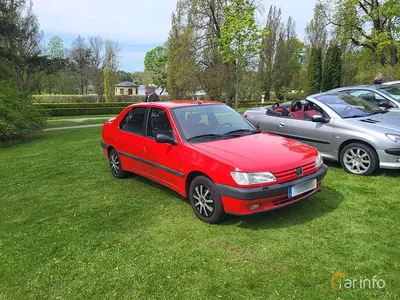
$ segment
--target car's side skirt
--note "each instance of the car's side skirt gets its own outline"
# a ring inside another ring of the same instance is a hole
[[[154,167],[162,170],[169,173],[179,177],[180,178],[184,178],[185,176],[186,175],[182,173],[164,166],[150,161],[144,159],[121,151],[118,151],[119,154],[123,156],[127,157]]]

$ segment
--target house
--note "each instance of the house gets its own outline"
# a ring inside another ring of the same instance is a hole
[[[115,95],[138,95],[138,90],[139,86],[133,82],[125,81],[126,82],[122,82],[115,85]]]

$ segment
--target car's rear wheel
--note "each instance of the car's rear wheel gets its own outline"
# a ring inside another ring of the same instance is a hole
[[[379,159],[376,153],[370,146],[359,143],[352,143],[343,148],[340,155],[341,157],[341,163],[346,172],[357,175],[366,176],[373,174],[377,170],[379,166]]]
[[[127,172],[124,171],[122,165],[120,158],[116,150],[115,149],[111,149],[111,150],[109,153],[109,157],[110,169],[113,176],[117,178],[122,178],[126,177],[127,173]]]
[[[225,217],[225,213],[221,199],[219,194],[217,190],[214,183],[208,178],[204,176],[197,176],[191,183],[189,189],[189,197],[192,208],[197,217],[203,221],[211,224],[215,224],[219,223],[223,221]]]

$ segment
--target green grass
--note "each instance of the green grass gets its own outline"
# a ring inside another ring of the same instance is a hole
[[[387,299],[400,299],[399,270],[400,187],[398,170],[366,178],[348,175],[336,164],[331,165],[323,191],[310,198],[285,208],[253,216],[241,217],[230,216],[223,224],[214,226],[203,223],[196,218],[187,202],[174,192],[140,177],[131,177],[121,181],[112,178],[100,147],[100,128],[45,132],[38,140],[0,150],[0,299],[219,299]],[[337,291],[332,290],[329,283],[331,275],[339,271],[347,272],[350,278],[371,277],[375,275],[387,281],[384,289],[361,289]]]
[[[73,121],[57,121],[51,120],[47,121],[47,128],[58,128],[63,127],[78,126],[85,125],[102,124],[106,122],[109,118],[104,118],[106,119],[88,119],[81,122]]]

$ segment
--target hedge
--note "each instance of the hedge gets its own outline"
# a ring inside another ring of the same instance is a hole
[[[32,100],[36,103],[50,103],[48,104],[55,103],[93,103],[98,104],[98,99],[97,95],[34,95]],[[134,103],[143,102],[146,96],[138,95],[129,96],[127,95],[120,95],[115,97],[115,102],[119,102],[121,103],[125,102]],[[162,100],[167,100],[168,96],[163,95],[159,97]],[[104,103],[104,99],[103,101],[99,103]]]
[[[113,102],[109,103],[58,103],[60,104],[54,103],[49,103],[43,104],[44,103],[37,104],[39,103],[33,104],[39,109],[55,109],[70,108],[68,109],[75,108],[101,108],[116,107],[120,108],[121,107],[126,107],[132,104],[132,102]]]
[[[44,114],[50,116],[68,116],[89,115],[97,115],[106,114],[104,115],[113,114],[118,114],[127,107],[125,106],[123,107],[108,107],[86,108],[80,108],[76,107],[72,108],[63,108],[45,109],[41,109],[42,114]]]

